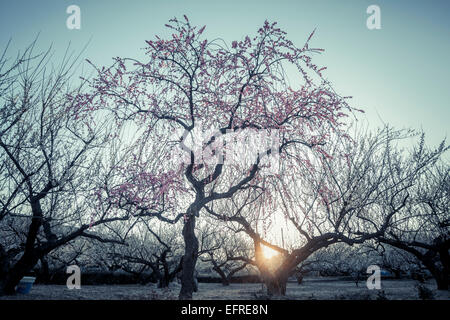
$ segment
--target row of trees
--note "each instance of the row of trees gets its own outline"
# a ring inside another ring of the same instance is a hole
[[[271,294],[285,294],[287,279],[318,252],[340,243],[351,246],[375,242],[402,250],[417,258],[434,275],[439,289],[448,289],[449,272],[449,168],[442,156],[448,149],[444,143],[434,149],[427,148],[422,134],[411,148],[400,149],[400,145],[416,136],[413,132],[385,127],[374,133],[357,130],[343,120],[355,112],[322,75],[323,70],[312,63],[312,56],[322,50],[309,47],[312,33],[302,48],[296,47],[276,25],[266,22],[254,37],[232,42],[231,48],[222,39],[210,41],[203,38],[204,27],[198,29],[186,17],[181,21],[173,18],[168,26],[173,32],[171,38],[146,41],[147,60],[141,62],[131,58],[115,58],[112,67],[95,67],[96,75],[90,79],[72,80],[77,58],[67,54],[59,66],[52,65],[50,52],[34,54],[34,43],[14,60],[8,59],[6,49],[0,60],[0,224],[2,232],[0,247],[0,292],[11,294],[20,279],[40,261],[45,264],[45,257],[83,237],[109,246],[107,262],[115,262],[133,272],[147,268],[157,275],[162,288],[181,273],[180,299],[190,299],[195,289],[194,272],[199,258],[211,264],[226,285],[235,273],[251,266],[259,271]],[[246,157],[235,157],[243,151],[233,149],[233,140],[246,141],[256,130],[277,137],[277,144],[263,142],[256,153],[247,145]],[[269,221],[284,220],[289,241],[280,242]],[[263,246],[280,252],[276,263],[269,263],[263,253]],[[186,138],[212,128],[211,134],[188,142]],[[278,166],[274,172],[271,161],[276,154]]]

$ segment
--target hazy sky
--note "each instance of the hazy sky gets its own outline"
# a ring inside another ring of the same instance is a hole
[[[11,54],[31,42],[39,32],[39,48],[45,49],[52,43],[57,55],[62,54],[70,41],[73,48],[79,50],[91,40],[84,56],[99,65],[109,65],[113,56],[141,57],[145,40],[166,32],[164,25],[171,17],[187,14],[193,24],[206,25],[205,35],[209,39],[220,37],[230,42],[255,33],[265,20],[276,21],[294,43],[301,46],[313,29],[318,28],[311,44],[326,51],[314,61],[328,67],[325,75],[333,82],[339,94],[353,96],[352,105],[365,110],[367,118],[373,126],[380,125],[382,120],[398,127],[422,128],[427,134],[429,143],[435,144],[449,134],[448,125],[450,117],[449,59],[450,45],[450,1],[401,1],[397,0],[379,1],[372,0],[258,1],[233,0],[215,1],[166,1],[46,0],[34,1],[0,0],[0,47],[4,47],[9,39],[13,41]],[[81,30],[69,30],[66,26],[66,8],[73,3],[81,8]],[[367,6],[377,4],[381,10],[381,30],[369,30],[366,26]]]

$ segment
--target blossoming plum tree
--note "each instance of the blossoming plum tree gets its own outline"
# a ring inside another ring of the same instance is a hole
[[[76,95],[73,108],[79,117],[88,117],[94,122],[98,113],[104,116],[111,116],[118,129],[124,126],[134,126],[134,132],[140,137],[132,142],[141,146],[151,142],[173,140],[167,146],[167,151],[160,161],[168,163],[164,173],[158,181],[148,180],[146,184],[140,180],[139,191],[159,183],[164,195],[169,194],[174,210],[171,223],[184,218],[183,234],[185,245],[182,286],[179,299],[191,299],[193,290],[193,275],[198,254],[198,241],[194,232],[195,222],[205,205],[219,199],[230,198],[244,189],[259,188],[266,159],[275,152],[279,154],[281,162],[290,157],[303,161],[307,152],[326,154],[324,145],[330,134],[340,131],[343,124],[340,120],[352,111],[345,98],[337,94],[321,74],[323,70],[312,63],[312,56],[324,50],[310,47],[311,34],[302,47],[297,47],[275,23],[265,22],[254,37],[246,36],[241,40],[232,42],[230,48],[223,39],[208,40],[202,35],[206,27],[196,28],[185,15],[181,20],[174,18],[165,26],[173,32],[168,38],[157,37],[147,41],[145,49],[146,58],[141,61],[131,58],[116,58],[109,68],[94,66],[98,73],[90,83],[91,93]],[[212,149],[212,155],[217,155],[226,143],[224,139],[232,134],[263,130],[278,134],[279,142],[278,146],[258,153],[250,165],[235,164],[228,166],[221,161],[211,162],[192,150],[185,150],[188,160],[174,166],[170,161],[181,135],[172,132],[190,133],[199,129],[216,128],[215,134],[201,142],[202,150]],[[151,199],[138,198],[129,200],[139,208],[152,207]],[[132,181],[121,189],[122,194],[127,193],[127,189],[136,188]],[[126,170],[137,170],[136,166],[130,165]]]

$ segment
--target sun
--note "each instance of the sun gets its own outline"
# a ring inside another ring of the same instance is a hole
[[[261,246],[263,255],[266,259],[270,259],[274,257],[275,256],[279,255],[279,252],[269,247],[262,245]]]

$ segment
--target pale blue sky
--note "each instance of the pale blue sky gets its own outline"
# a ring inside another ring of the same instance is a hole
[[[0,44],[2,48],[11,37],[13,42],[12,51],[25,46],[40,32],[39,47],[43,50],[52,43],[58,55],[62,53],[70,41],[74,49],[80,49],[91,39],[84,56],[99,65],[108,65],[113,56],[141,57],[145,40],[166,32],[163,26],[171,17],[187,14],[193,24],[207,25],[204,35],[210,39],[220,37],[228,41],[240,39],[247,34],[253,34],[265,19],[278,22],[280,26],[297,45],[301,46],[312,30],[318,28],[311,44],[326,51],[315,60],[328,67],[325,74],[334,84],[339,93],[353,96],[352,105],[364,109],[372,126],[380,125],[380,119],[399,127],[422,128],[427,134],[429,143],[435,144],[449,134],[450,96],[448,75],[450,70],[449,54],[450,50],[450,1],[407,1],[401,0],[377,1],[373,0],[259,1],[232,0],[224,1],[171,1],[46,0],[34,1],[12,0],[0,0]],[[366,7],[376,3],[381,9],[381,30],[367,30],[366,25]],[[81,9],[81,30],[70,30],[66,28],[66,7],[76,3]]]

